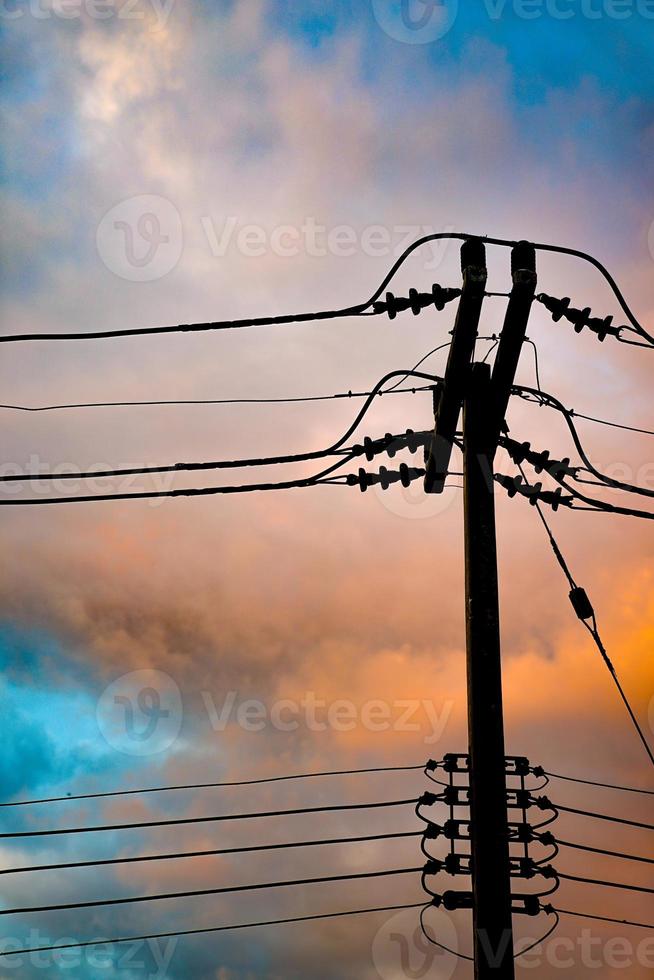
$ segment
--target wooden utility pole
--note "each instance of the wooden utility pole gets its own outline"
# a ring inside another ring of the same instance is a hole
[[[513,945],[501,669],[498,585],[494,499],[492,428],[489,407],[491,396],[490,367],[479,362],[472,366],[469,386],[464,406],[464,479],[468,717],[470,763],[471,851],[475,976],[479,980],[495,977],[510,980],[514,977]]]
[[[466,589],[466,628],[471,822],[470,826],[475,968],[475,980],[514,980],[511,880],[503,713],[496,533],[494,498],[494,460],[502,431],[536,289],[535,249],[527,242],[519,242],[512,251],[512,287],[493,372],[486,363],[472,364],[487,277],[484,245],[474,238],[462,246],[463,287],[443,387],[436,405],[434,435],[427,456],[425,491],[439,494],[444,488],[460,413],[463,407],[463,432]]]

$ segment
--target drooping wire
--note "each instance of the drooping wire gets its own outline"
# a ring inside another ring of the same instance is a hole
[[[619,693],[638,736],[643,745],[650,760],[654,766],[654,755],[619,678],[616,670],[609,656],[599,631],[596,615],[593,609],[590,622],[578,616],[583,625],[589,633],[598,649]],[[537,513],[544,528],[555,556],[570,586],[571,596],[578,591],[578,586],[564,557],[540,503],[536,499],[535,504]],[[522,464],[517,465],[525,483],[529,485]],[[508,434],[508,425],[505,424],[505,430]]]
[[[184,791],[220,788],[233,788],[301,780],[345,776],[417,771],[425,769],[423,765],[407,766],[383,767],[297,774],[235,781],[202,783],[110,791],[108,792],[83,794],[0,803],[0,807],[10,807],[83,800]]]
[[[543,770],[543,774],[551,778],[587,785],[619,791],[643,794],[648,795],[654,795],[654,790],[631,787],[627,787],[619,785],[568,776]]]
[[[405,911],[421,908],[424,902],[410,904],[352,910],[340,912],[247,923],[139,936],[96,940],[84,942],[59,944],[9,951],[0,951],[0,956],[5,957],[54,951],[116,945],[189,936],[205,935],[226,932],[318,921],[336,919],[353,916]]]
[[[260,819],[319,813],[362,811],[398,807],[416,803],[415,798],[367,804],[348,804],[275,811],[200,817],[191,817],[123,824],[43,830],[0,833],[0,839],[10,839],[93,833],[115,831],[141,829],[156,827],[190,825],[240,820]]]
[[[130,468],[78,473],[57,473],[55,477],[47,474],[33,474],[0,476],[0,482],[22,482],[39,481],[46,479],[89,479],[159,474],[172,472],[176,473],[231,469],[306,462],[325,458],[339,453],[366,416],[379,393],[388,381],[400,375],[404,381],[407,377],[416,377],[438,383],[441,379],[415,370],[390,372],[376,384],[345,434],[332,445],[325,449],[302,453],[247,459],[197,462],[191,463],[178,463],[159,466]]]
[[[512,248],[518,245],[516,241],[456,232],[439,232],[424,236],[411,243],[398,258],[376,291],[368,301],[338,310],[247,319],[143,328],[133,328],[83,333],[58,333],[7,335],[0,336],[0,343],[29,341],[84,340],[182,332],[195,332],[234,329],[250,327],[312,322],[352,316],[367,316],[376,315],[372,309],[373,305],[393,279],[399,269],[416,250],[427,244],[441,240],[461,240],[476,239],[490,245]],[[534,249],[577,257],[593,265],[607,281],[623,311],[630,321],[633,330],[650,345],[654,345],[654,337],[645,330],[633,314],[615,280],[601,262],[588,253],[567,247],[533,242]]]
[[[93,860],[0,869],[0,875],[75,869],[82,868],[156,862],[214,856],[225,856],[249,853],[260,853],[281,850],[298,849],[404,839],[422,836],[421,830],[400,833],[318,840],[229,848],[215,849],[186,852],[115,858],[100,860]]]
[[[346,485],[331,477],[335,472],[350,462],[351,457],[345,456],[332,466],[325,470],[308,478],[274,483],[212,487],[175,489],[166,491],[142,491],[130,493],[121,492],[86,495],[5,499],[0,498],[0,507],[37,506],[131,500],[172,499],[182,497],[203,497],[277,491],[314,487],[320,485]]]
[[[654,894],[654,888],[640,886],[624,883],[613,882],[602,880],[592,879],[584,877],[571,875],[557,871],[557,875],[560,879],[570,881],[604,887],[614,888],[622,890],[627,890],[647,894]]]
[[[550,906],[542,907],[548,914],[553,913],[599,921],[615,924],[632,926],[638,928],[644,928],[650,930],[654,930],[654,924],[650,924],[622,919],[615,918],[557,908]]]
[[[591,811],[587,811],[557,804],[555,808],[559,811],[572,814],[615,823],[642,829],[650,830],[654,830],[654,825],[599,813]]]
[[[425,923],[425,913],[434,906],[432,902],[423,907],[420,913],[420,923],[423,936],[427,939],[429,943],[454,956],[462,960],[472,962],[474,961],[474,957],[454,950],[435,939],[429,932]]]
[[[26,914],[75,910],[123,905],[212,895],[242,893],[264,890],[349,881],[374,879],[420,873],[421,868],[390,869],[392,870],[323,877],[319,877],[277,882],[262,883],[178,892],[145,896],[140,896],[35,907],[0,909],[0,916],[15,914]]]
[[[199,399],[187,399],[75,403],[38,406],[28,406],[0,404],[0,409],[31,413],[82,409],[128,407],[139,407],[235,405],[265,405],[306,403],[367,398],[373,393],[369,391],[361,392],[350,391],[327,395],[268,398]],[[385,389],[377,392],[378,397],[388,394],[412,394],[432,390],[432,385],[418,387]]]
[[[557,837],[556,842],[559,846],[601,855],[612,857],[643,863],[654,864],[654,859],[646,857],[594,847],[577,843],[562,840]]]
[[[654,497],[654,492],[642,487],[614,479],[602,473],[591,462],[585,450],[573,420],[579,414],[568,409],[554,396],[546,392],[526,386],[513,386],[513,393],[530,400],[530,396],[538,402],[556,410],[564,417],[569,429],[576,448],[587,470],[606,486],[649,497]],[[617,423],[605,423],[601,424],[613,424],[621,428]],[[644,430],[636,430],[651,434]],[[592,421],[602,421],[594,419]]]

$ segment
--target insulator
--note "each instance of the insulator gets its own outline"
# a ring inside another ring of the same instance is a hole
[[[527,879],[531,879],[537,875],[540,870],[532,858],[518,857],[516,858],[512,858],[512,864],[515,869],[514,877],[517,877]]]
[[[442,897],[442,906],[448,911],[452,911],[462,909],[469,909],[473,907],[473,897],[471,892],[462,892],[446,891]]]
[[[470,802],[469,797],[469,787],[465,786],[449,785],[444,788],[443,797],[443,802],[449,806],[469,806]],[[465,796],[462,800],[462,794],[468,794],[467,799]]]
[[[418,802],[418,806],[431,806],[438,802],[438,796],[432,792],[426,791],[420,798]]]
[[[575,587],[569,594],[570,601],[579,619],[583,621],[591,620],[594,616],[594,610],[586,591],[581,587]]]
[[[550,296],[544,293],[542,293],[537,296],[538,301],[542,303],[550,312],[554,321],[557,322],[563,317],[570,306],[571,301],[569,297],[559,299]]]
[[[462,854],[450,853],[446,857],[443,863],[443,869],[449,874],[453,876],[470,874],[470,856]],[[467,865],[462,864],[464,860],[467,860]]]
[[[457,298],[461,295],[461,290],[457,288],[443,287],[437,284],[433,284],[432,289],[432,300],[437,311],[442,311],[447,304]]]
[[[408,298],[395,296],[391,291],[386,293],[385,301],[377,301],[373,303],[373,312],[377,314],[388,313],[389,319],[394,320],[400,312],[410,309],[415,315],[419,315],[425,308],[434,305],[439,312],[446,304],[461,295],[460,289],[442,287],[437,284],[433,284],[431,292],[420,292],[414,288],[410,289]]]
[[[444,771],[450,773],[465,773],[469,772],[470,758],[468,754],[462,754],[448,753],[444,757],[443,766]]]
[[[439,763],[435,760],[429,760],[425,768],[425,772],[436,772],[439,767]]]
[[[425,865],[423,869],[423,873],[427,875],[436,875],[440,873],[443,869],[443,861],[436,859],[430,859]]]
[[[529,759],[525,757],[515,756],[507,756],[505,759],[505,767],[507,774],[516,775],[520,776],[521,775],[528,776],[532,771],[530,765]]]
[[[608,335],[619,336],[621,328],[612,325],[613,317],[610,315],[603,319],[598,317],[594,317],[590,318],[587,325],[592,331],[596,333],[600,342],[604,341]]]
[[[588,323],[591,313],[591,308],[588,307],[582,310],[571,308],[564,314],[567,320],[574,325],[575,332],[580,333]]]
[[[424,838],[428,840],[436,840],[441,836],[442,832],[442,828],[437,824],[431,823],[427,825],[424,835]]]

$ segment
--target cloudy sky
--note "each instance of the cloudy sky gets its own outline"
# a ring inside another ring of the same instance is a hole
[[[345,307],[368,299],[410,239],[453,231],[561,244],[592,252],[610,268],[644,324],[654,322],[654,83],[651,71],[654,7],[645,0],[419,2],[284,0],[5,1],[0,14],[3,48],[3,333],[108,330]],[[0,632],[4,733],[0,748],[3,800],[385,765],[410,766],[466,748],[461,493],[455,485],[441,497],[328,486],[248,496],[1,509]],[[409,367],[448,338],[454,311],[442,312],[156,338],[4,345],[0,373],[2,404],[27,407],[67,403],[292,397],[370,390],[386,373]],[[652,776],[601,658],[569,608],[566,584],[532,508],[498,494],[507,748],[555,772],[637,786]],[[340,400],[305,404],[168,406],[1,413],[3,474],[74,471],[301,452],[331,445],[347,430],[361,401]],[[415,913],[182,939],[177,943],[0,961],[1,977],[168,978],[466,978],[469,964],[415,946]],[[422,858],[412,840],[276,854],[6,876],[2,904],[8,908],[418,866]],[[2,924],[14,947],[156,933],[421,900],[418,874],[397,878],[70,912],[12,915]],[[621,516],[558,513],[552,520],[575,576],[591,593],[610,654],[650,738],[654,732],[652,536],[646,524]],[[408,773],[3,810],[4,832],[417,797],[427,787],[420,773]],[[1,868],[149,853],[414,830],[412,809],[125,833],[4,841]],[[651,429],[651,372],[646,351],[579,334],[536,308],[531,327],[543,387],[580,413]],[[621,927],[565,918],[557,934],[568,947],[543,946],[519,968],[523,974],[645,978],[652,967],[651,936]],[[579,421],[595,464],[654,488],[651,438]],[[572,258],[539,257],[540,288],[625,321],[597,272]],[[151,491],[221,483],[212,475],[3,485],[2,496]],[[429,392],[378,399],[355,437],[430,427]],[[396,292],[460,282],[458,244],[417,250],[393,282]],[[521,402],[511,407],[511,431],[556,455],[575,455],[563,420],[557,413]],[[642,919],[644,902],[626,892],[566,884],[557,898],[563,908]],[[561,837],[645,854],[652,845],[646,834],[567,816]],[[647,811],[640,798],[558,783],[550,787],[553,800],[637,819]],[[573,874],[646,883],[641,867],[566,851],[558,865]],[[320,468],[310,464],[230,472],[222,483],[296,479]],[[463,953],[471,947],[468,917],[434,917],[434,927]],[[508,252],[491,249],[490,290],[507,290]],[[489,337],[502,325],[502,299],[489,298],[480,332]],[[535,384],[534,355],[526,348],[518,377]],[[517,935],[536,939],[548,924],[518,921]],[[447,351],[425,362],[438,375]]]

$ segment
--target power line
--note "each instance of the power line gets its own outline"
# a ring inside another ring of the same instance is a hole
[[[22,913],[25,914],[86,909],[149,902],[223,894],[230,894],[291,887],[360,880],[366,880],[410,874],[416,874],[422,871],[422,867],[414,868],[400,869],[325,877],[310,878],[287,881],[196,890],[192,891],[94,901],[24,908],[0,909],[0,916]]]
[[[285,490],[312,487],[319,485],[337,485],[334,480],[325,479],[350,461],[349,457],[345,457],[331,467],[311,477],[299,480],[262,484],[254,484],[201,488],[178,489],[167,491],[148,491],[129,493],[115,493],[103,494],[15,499],[0,499],[0,507],[33,506],[98,502],[125,500],[139,500],[187,497],[199,497]]]
[[[154,400],[148,401],[117,401],[58,404],[39,406],[29,406],[0,404],[0,409],[31,413],[81,409],[128,407],[196,406],[224,405],[265,405],[307,403],[366,398],[375,392],[368,391],[362,392],[349,391],[329,395],[265,398],[201,399]],[[434,390],[432,385],[418,387],[404,388],[394,388],[378,391],[376,396],[381,397],[388,394],[415,394],[420,392]]]
[[[586,468],[602,483],[607,486],[650,497],[654,496],[654,492],[642,487],[613,479],[602,473],[591,462],[586,452],[573,420],[576,417],[585,417],[565,407],[554,395],[525,386],[514,386],[513,392],[531,401],[530,395],[538,402],[556,410],[564,417],[569,429],[576,448]],[[592,419],[603,424],[623,428],[624,426],[600,420]],[[646,430],[634,430],[654,435]]]
[[[0,875],[61,870],[173,860],[212,856],[225,856],[249,853],[256,853],[303,848],[396,840],[423,836],[420,830],[401,833],[296,842],[221,849],[214,849],[197,851],[94,860],[0,869]]]
[[[654,825],[631,820],[573,808],[556,804],[555,809],[559,811],[582,816],[648,830],[654,830]],[[547,798],[541,798],[537,801],[532,801],[542,809],[546,809],[552,806]]]
[[[620,791],[636,793],[648,795],[654,795],[654,790],[631,787],[627,787],[619,785],[600,782],[563,775],[551,772],[537,767],[533,774],[538,776],[543,775],[551,778],[604,788]]]
[[[654,888],[651,888],[623,883],[612,882],[565,874],[557,871],[556,877],[564,880],[593,885],[650,894],[654,894]]]
[[[332,812],[346,812],[398,807],[416,803],[417,799],[413,799],[365,804],[350,804],[276,811],[187,818],[126,824],[108,825],[88,827],[4,833],[0,833],[0,839],[9,839],[91,833],[126,830],[143,829],[155,827],[189,825],[239,820],[257,819]]]
[[[549,523],[538,500],[533,500],[536,510],[547,535],[554,554],[571,588],[569,597],[579,620],[590,634],[614,682],[628,713],[635,730],[650,760],[654,766],[654,755],[619,678],[616,670],[609,656],[600,634],[597,622],[596,614],[585,591],[578,586],[566,561]],[[524,482],[529,486],[522,463],[517,463]],[[505,424],[505,432],[509,432],[509,426]]]
[[[439,383],[439,378],[415,370],[390,372],[377,383],[345,434],[332,445],[325,449],[302,453],[247,459],[168,464],[161,466],[141,467],[77,473],[35,474],[0,476],[0,483],[5,482],[19,483],[49,479],[88,479],[158,474],[172,472],[177,473],[255,467],[304,462],[321,459],[337,454],[356,430],[370,409],[376,397],[386,383],[397,376],[401,376],[403,380],[410,376]]]
[[[560,846],[611,857],[643,863],[654,864],[654,859],[605,849],[598,848],[562,840],[557,837],[552,839]]]
[[[0,951],[0,956],[23,955],[44,952],[95,947],[102,945],[115,945],[188,936],[192,936],[268,927],[362,915],[396,912],[421,908],[424,902],[411,904],[352,910],[347,911],[240,924],[131,937],[125,937],[76,943],[60,944],[4,952]]]
[[[183,332],[201,332],[322,321],[352,316],[377,316],[373,307],[397,272],[413,252],[425,245],[438,240],[454,240],[465,241],[473,239],[492,245],[514,248],[519,242],[458,232],[441,232],[424,236],[408,246],[394,264],[381,284],[368,301],[338,310],[245,319],[165,326],[88,332],[84,333],[43,333],[0,336],[0,343],[32,341],[58,341],[102,339]],[[532,247],[536,249],[576,257],[593,265],[607,281],[624,313],[628,318],[634,331],[650,344],[654,346],[654,337],[643,328],[630,309],[614,278],[598,259],[582,251],[561,246],[538,243],[534,243]]]
[[[117,797],[214,788],[231,788],[319,778],[416,771],[425,769],[423,765],[410,766],[384,767],[298,774],[225,782],[215,782],[132,789],[57,797],[0,803],[0,807],[24,806],[48,803]]]
[[[574,917],[578,917],[620,925],[625,925],[652,930],[654,929],[654,925],[622,919],[607,917],[593,914],[561,909],[549,905],[543,907],[543,911],[550,913],[558,912],[561,915],[565,915]]]

